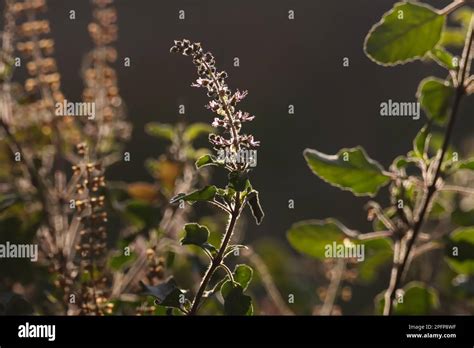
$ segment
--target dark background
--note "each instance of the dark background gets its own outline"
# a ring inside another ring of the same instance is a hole
[[[370,28],[395,1],[369,0],[334,1],[304,0],[280,1],[270,0],[195,0],[189,1],[117,0],[120,33],[117,46],[120,58],[117,67],[121,92],[129,110],[128,116],[134,127],[133,137],[126,149],[131,152],[132,160],[113,167],[108,174],[109,179],[128,181],[152,181],[144,167],[144,159],[162,154],[165,144],[145,134],[144,125],[151,121],[175,123],[180,120],[211,122],[213,115],[203,107],[207,100],[204,91],[189,87],[197,75],[189,58],[170,54],[169,49],[175,39],[187,38],[202,42],[204,48],[215,53],[218,67],[228,72],[230,88],[249,89],[249,96],[241,105],[242,109],[256,115],[256,120],[246,125],[245,131],[254,135],[262,144],[258,154],[258,165],[253,174],[254,186],[260,191],[267,218],[260,227],[249,226],[247,238],[252,239],[265,233],[284,238],[285,232],[292,223],[302,219],[334,216],[353,228],[368,229],[363,206],[366,200],[328,185],[314,176],[306,166],[301,152],[308,147],[332,154],[344,147],[362,145],[371,157],[378,160],[387,168],[395,156],[410,151],[413,137],[423,124],[424,116],[418,121],[407,118],[384,118],[379,115],[380,103],[389,99],[400,101],[414,101],[418,83],[423,77],[433,74],[443,78],[444,71],[433,64],[418,62],[392,68],[379,67],[365,56],[362,49],[364,38]],[[79,72],[82,56],[93,46],[86,30],[91,18],[89,1],[49,0],[49,15],[53,36],[56,41],[56,54],[67,100],[80,100],[82,88]],[[473,99],[462,104],[460,117],[464,126],[456,128],[454,138],[458,144],[472,128],[474,121],[468,111]],[[181,103],[186,105],[186,116],[178,115],[178,107]],[[131,68],[123,67],[123,57],[131,57]],[[186,20],[178,20],[178,12],[182,8],[186,13]],[[295,210],[288,210],[288,199],[295,199]],[[350,67],[343,68],[342,57],[350,58]],[[240,68],[233,67],[233,57],[240,57]],[[288,115],[288,104],[295,105],[295,115]],[[76,10],[76,20],[69,20],[69,10]],[[295,20],[288,20],[288,10],[295,10]],[[429,2],[440,9],[447,1]]]

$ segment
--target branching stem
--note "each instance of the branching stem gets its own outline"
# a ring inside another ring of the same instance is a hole
[[[224,258],[224,254],[227,247],[229,243],[235,228],[236,224],[241,212],[240,192],[236,192],[235,197],[235,204],[233,209],[230,215],[230,220],[226,231],[216,256],[214,257],[207,270],[200,285],[198,290],[192,303],[191,309],[189,310],[188,315],[192,316],[197,314],[199,307],[206,289],[213,275],[218,267],[222,266],[222,262]]]
[[[449,146],[461,100],[466,91],[464,82],[470,70],[470,57],[472,49],[474,19],[473,15],[470,25],[461,61],[461,69],[459,73],[459,82],[455,94],[448,124],[445,131],[443,143],[432,181],[427,185],[419,214],[412,229],[412,233],[407,234],[406,239],[404,238],[399,241],[400,245],[400,251],[398,255],[394,251],[394,259],[390,281],[390,285],[385,294],[384,315],[391,315],[393,311],[393,304],[396,292],[400,285],[411,256],[411,252],[423,225],[426,216],[430,207],[432,199],[437,191],[437,182],[441,175],[443,161]]]

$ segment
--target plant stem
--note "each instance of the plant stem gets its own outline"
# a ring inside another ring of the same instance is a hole
[[[454,192],[462,194],[470,195],[474,195],[474,189],[473,189],[466,187],[450,185],[445,185],[439,190],[441,191],[445,191]]]
[[[333,270],[330,283],[325,299],[324,303],[320,312],[320,315],[324,315],[327,316],[331,315],[334,306],[338,291],[340,287],[342,279],[346,265],[346,261],[343,259],[339,259],[336,265]]]
[[[458,0],[454,1],[442,9],[437,12],[442,15],[446,15],[451,13],[458,9],[466,4],[466,0]]]
[[[203,297],[205,291],[212,277],[216,270],[222,263],[224,254],[227,247],[231,238],[241,211],[240,192],[236,192],[234,209],[232,211],[227,229],[217,254],[212,261],[204,276],[197,293],[194,299],[190,310],[188,314],[191,316],[196,315],[199,308],[200,303]]]
[[[366,241],[376,239],[389,237],[393,236],[393,231],[389,230],[386,230],[382,231],[378,231],[360,234],[357,239]]]
[[[385,294],[384,315],[391,315],[393,311],[393,302],[396,291],[400,285],[410,259],[411,252],[422,227],[430,206],[432,199],[437,191],[437,182],[441,175],[442,164],[449,146],[457,115],[461,99],[466,92],[464,82],[470,68],[469,64],[472,46],[473,37],[474,15],[471,19],[469,31],[466,40],[465,48],[463,54],[459,81],[456,90],[447,128],[446,129],[443,142],[436,169],[433,179],[425,192],[425,197],[422,203],[422,207],[419,214],[412,231],[411,238],[408,234],[408,239],[401,239],[400,255],[394,252],[394,260],[392,268],[392,272],[389,286]]]

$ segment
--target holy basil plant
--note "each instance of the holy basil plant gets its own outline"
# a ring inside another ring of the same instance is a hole
[[[214,55],[203,50],[200,43],[193,43],[188,40],[181,40],[174,43],[171,52],[191,57],[196,67],[199,76],[193,86],[204,88],[210,100],[206,107],[216,114],[212,126],[223,130],[225,135],[210,133],[209,140],[217,154],[205,154],[196,161],[196,169],[213,166],[227,171],[228,182],[225,187],[209,185],[194,191],[180,193],[171,199],[172,204],[190,204],[206,202],[225,212],[228,216],[227,226],[219,245],[213,245],[209,240],[210,231],[207,226],[196,223],[189,223],[184,226],[184,236],[181,240],[181,245],[191,245],[199,248],[209,258],[209,264],[200,283],[190,299],[186,298],[187,293],[179,288],[173,279],[154,287],[145,287],[148,294],[153,295],[161,306],[176,308],[188,315],[197,315],[201,305],[207,298],[218,295],[223,301],[223,313],[229,315],[251,315],[253,311],[252,300],[245,292],[252,278],[253,270],[245,264],[238,264],[233,271],[226,265],[227,258],[233,255],[244,246],[232,244],[232,236],[244,208],[248,206],[258,225],[263,221],[264,213],[260,204],[259,192],[253,188],[249,178],[250,171],[254,166],[256,159],[255,150],[261,144],[254,139],[253,135],[241,133],[242,124],[255,118],[248,113],[238,110],[237,106],[247,95],[246,91],[231,91],[226,82],[227,73],[216,69]],[[218,270],[222,270],[217,280]]]
[[[461,160],[451,146],[453,129],[458,120],[458,112],[462,99],[474,92],[474,77],[471,70],[471,63],[473,56],[473,13],[464,1],[456,1],[441,10],[417,2],[397,2],[370,30],[365,40],[364,49],[367,56],[378,65],[391,66],[417,61],[434,62],[445,69],[444,77],[427,77],[420,82],[416,96],[427,118],[427,122],[419,131],[413,141],[413,149],[406,154],[398,156],[388,169],[373,160],[362,147],[345,148],[334,154],[326,154],[314,149],[306,149],[303,154],[307,164],[314,174],[329,184],[358,196],[375,197],[381,189],[387,189],[390,197],[390,203],[385,207],[372,200],[367,205],[369,220],[373,221],[374,232],[364,233],[348,228],[335,219],[302,221],[292,226],[287,235],[290,244],[298,251],[319,260],[328,259],[327,246],[336,243],[350,248],[363,247],[364,254],[356,264],[361,277],[369,275],[392,259],[392,268],[388,286],[375,300],[376,313],[391,314],[431,314],[439,305],[437,290],[426,283],[415,281],[406,284],[410,267],[416,263],[418,257],[431,251],[444,248],[447,265],[456,273],[468,276],[474,275],[474,221],[457,211],[449,211],[457,197],[444,193],[455,190],[458,195],[472,194],[468,187],[454,186],[457,172],[464,170],[473,171],[474,159]],[[453,21],[459,24],[454,28],[446,26],[447,18],[451,13]],[[452,216],[445,225],[440,223],[440,216]],[[346,262],[355,262],[352,254]],[[455,225],[461,222],[463,226],[456,229]]]

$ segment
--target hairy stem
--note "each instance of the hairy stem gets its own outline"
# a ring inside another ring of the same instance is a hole
[[[471,0],[457,0],[455,1],[454,1],[442,9],[438,11],[440,15],[445,15],[449,14],[453,12],[459,8],[465,5],[468,1],[473,1]]]
[[[229,223],[223,239],[220,246],[216,256],[213,259],[203,278],[203,279],[197,292],[188,315],[196,315],[199,308],[200,303],[203,297],[205,291],[213,275],[218,267],[222,265],[223,257],[226,249],[232,236],[237,221],[240,215],[241,209],[240,192],[235,193],[235,204],[231,214]]]
[[[402,246],[400,252],[400,258],[394,251],[394,261],[390,280],[390,284],[385,294],[384,315],[391,315],[393,311],[393,304],[396,291],[400,285],[410,259],[411,252],[422,227],[430,206],[432,199],[437,191],[437,182],[441,175],[441,169],[448,147],[449,147],[460,103],[462,98],[465,93],[465,87],[464,82],[470,70],[470,59],[472,47],[474,20],[474,16],[472,16],[461,63],[461,69],[459,75],[459,80],[450,114],[448,126],[446,128],[443,142],[433,179],[426,189],[420,212],[413,227],[411,237],[409,234],[407,240],[403,239],[401,241]]]

